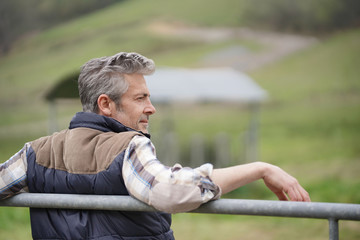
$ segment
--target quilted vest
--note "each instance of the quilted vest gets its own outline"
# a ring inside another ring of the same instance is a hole
[[[31,143],[31,149],[27,154],[28,168],[27,172],[29,192],[38,193],[89,194],[110,195],[129,195],[122,177],[122,167],[125,151],[133,136],[142,134],[149,136],[126,127],[114,119],[92,113],[81,112],[76,114],[72,120],[69,129],[36,140]],[[163,240],[174,239],[171,227],[171,215],[159,212],[141,212],[53,209],[30,208],[30,214],[33,239],[99,239],[103,240],[118,239],[132,240],[159,239]]]

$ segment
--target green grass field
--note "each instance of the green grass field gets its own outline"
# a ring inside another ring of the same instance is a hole
[[[320,40],[316,45],[249,74],[269,93],[269,100],[262,105],[260,127],[260,160],[278,165],[296,177],[309,192],[313,201],[330,202],[360,203],[360,181],[358,174],[360,167],[360,67],[360,29],[337,33]],[[127,1],[82,18],[67,23],[19,42],[9,56],[0,58],[0,161],[4,161],[23,146],[25,142],[47,134],[47,117],[48,107],[42,96],[63,75],[77,68],[90,58],[112,54],[119,51],[137,51],[153,58],[159,66],[194,66],[201,57],[216,50],[237,44],[248,44],[237,40],[205,44],[195,40],[157,36],[148,31],[148,23],[152,21],[173,21],[210,26],[241,26],[238,16],[241,12],[242,1],[229,0],[225,3],[212,1],[212,7],[207,14],[196,14],[206,1],[169,3],[165,1],[157,1],[151,7],[143,1]],[[175,214],[173,223],[176,239],[296,239],[328,239],[328,223],[324,220],[237,216],[220,216],[200,214]],[[238,106],[208,105],[198,106],[179,106],[173,111],[176,131],[183,143],[194,132],[202,133],[210,139],[219,131],[229,132],[234,142],[246,126],[248,115]],[[31,239],[28,210],[23,208],[8,208],[0,207],[0,239]],[[276,200],[260,181],[231,193],[227,197],[252,199],[256,198]],[[360,239],[360,222],[340,221],[340,239]],[[74,112],[81,110],[80,105],[64,101],[58,109],[60,126],[64,128]],[[158,116],[153,117],[153,123],[156,127],[164,116],[159,105]]]

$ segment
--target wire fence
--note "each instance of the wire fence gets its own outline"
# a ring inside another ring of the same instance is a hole
[[[330,203],[312,202],[308,203],[304,202],[293,202],[281,201],[259,200],[223,199],[209,202],[192,211],[194,213],[222,214],[243,215],[269,216],[284,217],[308,218],[327,219],[329,222],[329,240],[339,240],[339,220],[347,220],[360,221],[360,204]],[[22,193],[13,197],[0,201],[0,206],[19,207],[50,208],[76,209],[99,210],[136,211],[157,211],[157,210],[129,196],[99,195],[61,194]]]

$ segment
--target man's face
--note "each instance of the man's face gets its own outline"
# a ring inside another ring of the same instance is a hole
[[[125,79],[129,85],[127,92],[121,97],[120,106],[118,106],[119,111],[117,111],[112,117],[117,120],[126,126],[131,128],[135,130],[141,131],[145,133],[148,133],[149,116],[155,113],[156,111],[150,100],[150,94],[145,81],[143,75],[139,74],[125,74]]]

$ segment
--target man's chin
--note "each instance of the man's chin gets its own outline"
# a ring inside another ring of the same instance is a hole
[[[148,130],[148,128],[146,127],[142,127],[138,129],[140,130],[138,131],[140,131],[147,134],[149,133]]]
[[[146,133],[148,133],[148,128],[149,124],[147,123],[141,123],[137,126],[140,126],[138,128],[141,132]]]

